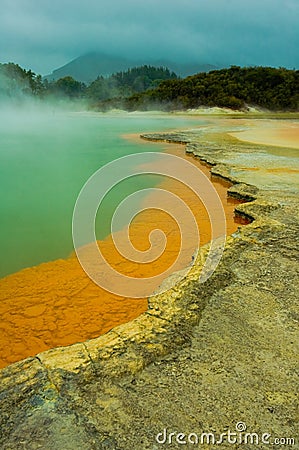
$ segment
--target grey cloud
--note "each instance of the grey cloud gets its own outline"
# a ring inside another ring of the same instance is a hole
[[[2,13],[0,19],[0,52],[2,60],[13,60],[26,67],[31,67],[38,72],[46,73],[76,57],[89,51],[102,51],[112,54],[139,58],[143,56],[150,60],[162,58],[188,62],[196,60],[203,63],[254,65],[277,65],[291,67],[298,67],[298,59],[299,35],[297,21],[299,14],[299,0],[237,0],[149,0],[145,2],[138,0],[89,0],[78,2],[71,0],[2,0]]]

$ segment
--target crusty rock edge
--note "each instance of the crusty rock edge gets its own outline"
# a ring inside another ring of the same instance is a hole
[[[209,248],[209,243],[201,248],[193,267],[185,279],[167,292],[150,298],[147,311],[131,322],[118,326],[100,337],[65,347],[54,348],[8,366],[0,371],[0,396],[4,399],[21,404],[31,394],[36,391],[42,391],[51,397],[58,395],[65,382],[85,383],[97,378],[116,378],[129,374],[134,374],[158,358],[168,353],[179,346],[188,345],[192,331],[192,327],[198,323],[206,303],[207,296],[229,283],[229,274],[223,274],[224,269],[216,270],[215,274],[204,284],[199,287],[197,281]],[[280,223],[267,216],[271,210],[279,208],[279,204],[263,198],[255,186],[242,183],[230,175],[230,167],[205,157],[200,158],[212,166],[212,173],[232,182],[233,186],[228,191],[229,195],[249,201],[237,206],[236,212],[253,220],[251,224],[240,228],[232,237],[228,237],[225,252],[229,252],[236,242],[246,241],[250,233],[264,227],[281,227]],[[142,138],[151,140],[187,144],[186,151],[190,153],[196,149],[196,156],[200,157],[196,144],[180,133],[169,134],[141,135]]]

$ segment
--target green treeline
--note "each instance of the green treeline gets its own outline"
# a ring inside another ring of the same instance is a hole
[[[76,99],[84,98],[91,104],[96,104],[101,101],[113,98],[121,99],[129,97],[135,93],[139,93],[156,87],[164,80],[177,78],[176,74],[163,67],[155,67],[146,65],[129,69],[127,71],[115,73],[108,77],[100,76],[88,86],[83,83],[76,80],[70,76],[63,77],[56,81],[50,82],[46,80],[43,81],[40,75],[36,75],[30,70],[27,71],[16,64],[12,63],[0,64],[0,96],[13,97],[17,97],[26,94],[37,96],[44,98],[53,96],[65,98]]]
[[[40,96],[44,93],[45,87],[41,76],[36,74],[30,70],[27,71],[23,69],[18,65],[13,63],[9,63],[5,64],[0,64],[0,98],[19,98],[25,95],[29,95]]]
[[[15,99],[21,99],[25,96],[31,96],[39,98],[44,98],[53,96],[57,97],[80,98],[84,96],[86,88],[84,84],[75,80],[69,76],[60,79],[55,82],[50,83],[46,80],[42,80],[42,76],[36,74],[30,70],[25,70],[18,65],[13,63],[8,63],[4,64],[0,64],[0,98]]]
[[[177,77],[174,72],[170,72],[168,68],[144,65],[144,66],[132,68],[125,71],[116,73],[106,78],[100,76],[86,88],[86,95],[92,102],[96,102],[115,98],[126,98],[136,93],[140,93],[158,86],[162,81],[170,79],[176,79]]]
[[[242,68],[238,66],[233,66],[228,69],[215,70],[207,73],[200,73],[180,80],[175,73],[164,67],[155,67],[146,65],[113,74],[108,77],[100,76],[88,86],[68,76],[62,78],[56,81],[49,82],[30,70],[26,71],[16,64],[0,64],[0,98],[19,98],[23,95],[29,95],[44,99],[51,98],[84,99],[89,106],[98,110],[108,110],[112,108],[121,108],[129,111],[158,109],[168,111],[204,107],[225,107],[237,110],[246,109],[249,105],[276,111],[299,111],[299,71],[281,68],[261,67],[254,67]]]
[[[135,109],[149,109],[154,105],[160,105],[165,110],[196,108],[202,106],[214,106],[235,109],[244,109],[249,105],[274,110],[290,110],[297,111],[299,107],[299,71],[281,68],[259,67],[242,68],[237,66],[232,66],[231,68],[202,73],[182,79],[163,81],[156,89],[143,93],[133,95],[125,101],[125,108],[130,110]]]

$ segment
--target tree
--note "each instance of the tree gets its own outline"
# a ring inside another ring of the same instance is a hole
[[[61,94],[70,98],[74,98],[82,96],[85,90],[85,84],[76,80],[72,77],[71,76],[67,76],[62,78],[61,78],[54,83],[53,87],[54,92]]]
[[[279,69],[268,67],[252,67],[244,68],[233,66],[229,69],[214,70],[208,73],[201,73],[182,79],[170,79],[163,81],[154,89],[146,91],[128,99],[126,103],[131,108],[147,109],[149,104],[155,103],[155,109],[160,105],[161,109],[179,109],[194,108],[202,106],[212,106],[227,107],[233,109],[243,109],[249,104],[273,110],[298,110],[299,72],[295,70]]]

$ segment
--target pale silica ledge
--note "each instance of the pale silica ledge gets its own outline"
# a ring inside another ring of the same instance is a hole
[[[234,182],[228,194],[249,201],[236,207],[238,212],[255,220],[239,230],[229,238],[220,265],[210,279],[202,285],[196,281],[209,247],[203,247],[188,277],[175,287],[162,295],[150,298],[148,311],[133,321],[115,328],[104,336],[72,346],[50,350],[1,370],[1,449],[8,449],[125,449],[156,449],[161,447],[154,437],[166,428],[169,432],[196,433],[234,431],[237,421],[246,423],[248,432],[269,433],[274,438],[294,438],[296,442],[292,448],[299,448],[298,423],[298,333],[299,311],[297,299],[299,287],[297,267],[298,255],[298,187],[293,178],[293,172],[277,181],[270,166],[256,172],[251,170],[248,160],[257,161],[267,151],[260,145],[243,144],[222,132],[193,130],[182,133],[144,135],[148,139],[187,143],[187,151],[212,165],[212,173]],[[238,448],[223,442],[222,449]],[[167,448],[181,448],[175,441]],[[241,445],[245,449],[252,450],[253,445]],[[259,444],[258,449],[270,448],[265,444]]]

